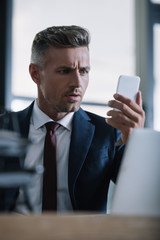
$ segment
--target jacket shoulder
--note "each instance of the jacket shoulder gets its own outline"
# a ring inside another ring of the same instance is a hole
[[[103,117],[94,113],[87,111],[84,112],[88,115],[89,119],[90,117],[90,122],[93,124],[97,124],[95,125],[99,124],[97,125],[102,124],[100,125],[108,128],[113,128],[111,126],[106,123],[105,118],[106,117]]]
[[[14,112],[11,113],[14,115],[12,115],[14,119],[15,119],[18,124],[19,130],[21,134],[23,137],[27,137],[28,135],[30,123],[30,120],[32,113],[34,102],[32,102],[28,107],[20,111]]]

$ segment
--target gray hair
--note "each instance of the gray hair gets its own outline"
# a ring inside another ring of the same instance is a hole
[[[49,47],[53,47],[51,46],[58,48],[68,48],[85,46],[89,48],[90,39],[90,35],[87,29],[77,26],[73,25],[71,26],[54,26],[46,29],[36,34],[36,35],[33,41],[31,53],[31,62],[40,66],[43,65],[44,61],[44,56]]]

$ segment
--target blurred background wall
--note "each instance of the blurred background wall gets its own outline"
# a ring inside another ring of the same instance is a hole
[[[116,90],[116,86],[119,75],[138,75],[142,78],[140,88],[142,92],[144,108],[146,112],[146,126],[160,131],[160,110],[159,106],[160,98],[160,9],[160,1],[152,0],[80,0],[82,1],[69,0],[0,0],[0,29],[1,33],[0,44],[0,105],[13,110],[19,110],[28,105],[36,96],[36,87],[29,75],[28,68],[30,61],[31,44],[36,33],[48,27],[55,25],[79,25],[90,30],[91,38],[90,50],[91,64],[90,83],[83,102],[82,107],[87,110],[92,111],[105,117],[107,109],[106,104],[109,99],[111,99]]]

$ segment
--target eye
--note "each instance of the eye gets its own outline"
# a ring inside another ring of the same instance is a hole
[[[83,75],[89,74],[87,73],[89,72],[88,69],[84,68],[83,68],[79,70],[81,71],[79,72]]]
[[[66,68],[58,70],[59,73],[62,74],[67,74],[71,71],[69,70],[71,69]]]

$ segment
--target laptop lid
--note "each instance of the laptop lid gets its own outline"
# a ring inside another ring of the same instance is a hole
[[[160,132],[149,129],[135,129],[131,135],[125,150],[123,159],[117,181],[117,183],[113,197],[110,213],[120,215],[133,215],[160,216]]]

